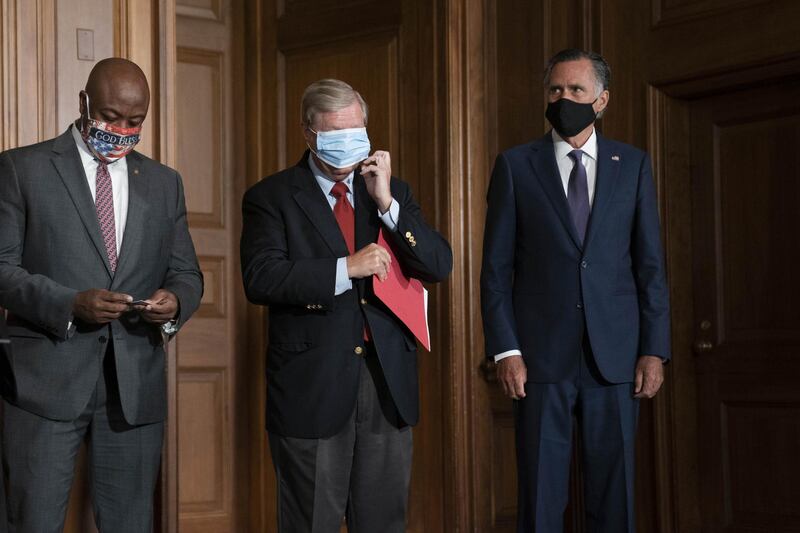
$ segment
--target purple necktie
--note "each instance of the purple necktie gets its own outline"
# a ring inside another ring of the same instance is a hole
[[[587,173],[582,161],[583,152],[580,150],[573,150],[568,155],[575,163],[569,177],[567,197],[573,221],[582,245],[585,235],[590,212],[590,207],[588,195],[588,188]]]
[[[116,235],[112,184],[110,174],[106,163],[99,161],[96,176],[96,193],[95,197],[96,211],[112,273],[116,271],[117,264]]]

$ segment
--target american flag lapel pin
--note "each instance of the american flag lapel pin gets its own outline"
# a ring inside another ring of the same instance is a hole
[[[614,161],[619,161],[620,159],[621,158],[617,155],[614,155],[610,158]]]

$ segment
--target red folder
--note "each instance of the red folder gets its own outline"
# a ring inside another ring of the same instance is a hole
[[[426,349],[430,352],[430,334],[427,316],[428,298],[428,293],[419,280],[405,276],[393,250],[384,235],[384,229],[381,228],[377,243],[388,251],[392,260],[390,269],[386,281],[380,281],[377,276],[373,276],[373,286],[375,294],[412,333]]]

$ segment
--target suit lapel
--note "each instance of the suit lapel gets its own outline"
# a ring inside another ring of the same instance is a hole
[[[128,210],[121,248],[116,273],[117,275],[124,270],[127,265],[136,263],[133,257],[134,251],[141,249],[140,243],[144,237],[143,231],[147,211],[150,179],[141,171],[141,156],[135,152],[127,156],[129,197],[128,204]]]
[[[97,216],[96,210],[87,181],[85,171],[81,163],[80,157],[71,132],[71,127],[67,131],[56,139],[53,147],[54,155],[51,160],[67,190],[70,197],[99,255],[103,262],[110,277],[112,274]]]
[[[380,224],[377,206],[371,198],[367,190],[365,180],[360,174],[356,173],[353,183],[356,208],[355,209],[355,235],[356,251],[371,243],[376,242]]]
[[[296,168],[297,189],[292,196],[320,234],[332,253],[337,257],[349,256],[346,243],[330,206],[307,164],[302,163],[307,160],[307,154]]]
[[[532,152],[529,159],[535,174],[541,185],[545,191],[559,218],[576,246],[581,249],[581,243],[572,219],[555,157],[555,153],[551,135],[549,132],[545,137],[534,143]]]
[[[616,189],[621,162],[620,155],[612,151],[608,142],[598,134],[597,138],[598,146],[597,169],[595,192],[584,244],[584,250],[587,249],[593,237],[597,232],[605,212],[613,196]]]

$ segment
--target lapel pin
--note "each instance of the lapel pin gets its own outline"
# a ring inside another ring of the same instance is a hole
[[[610,158],[614,161],[619,161],[620,159],[621,158],[617,155],[614,155]]]
[[[138,169],[134,169],[134,174],[139,174],[139,170]]]

